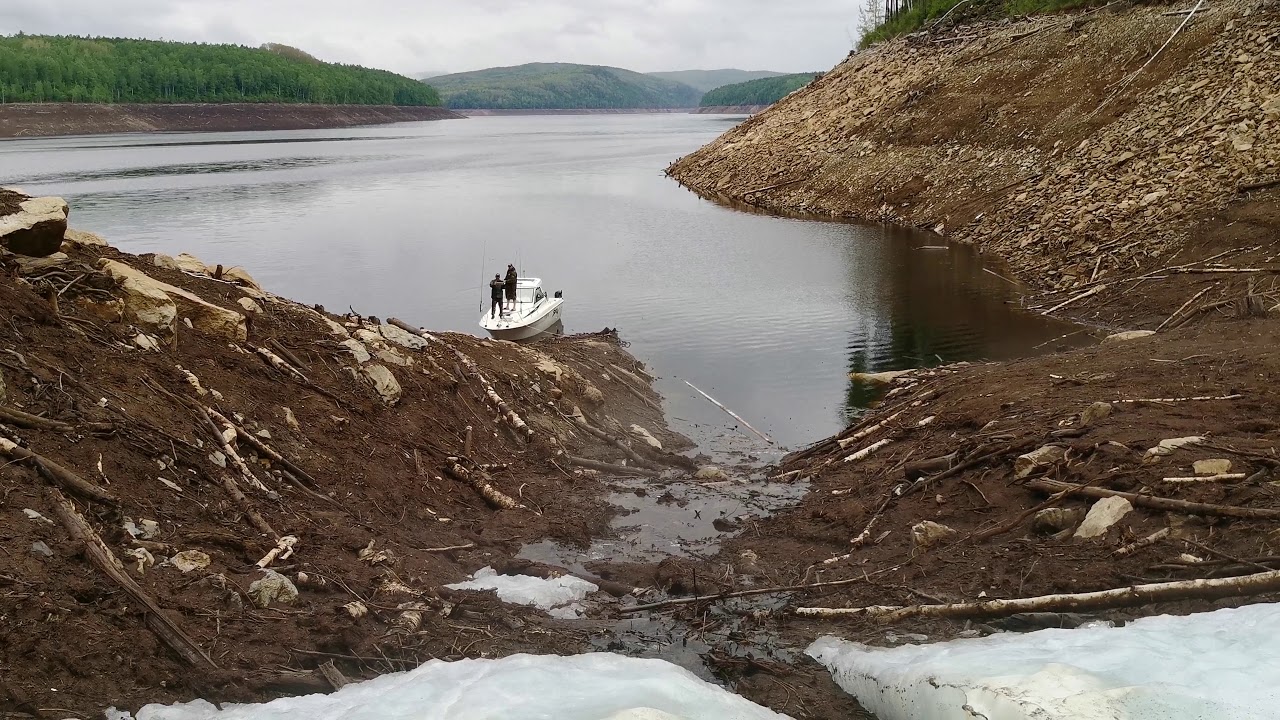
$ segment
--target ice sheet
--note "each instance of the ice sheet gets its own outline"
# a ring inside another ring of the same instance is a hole
[[[581,616],[583,608],[577,602],[599,589],[597,585],[571,575],[548,579],[522,575],[500,575],[489,566],[476,571],[471,580],[444,586],[455,590],[496,590],[497,597],[505,602],[533,606],[550,612],[551,616],[563,619],[574,619]]]
[[[1187,616],[1161,616],[1141,619],[1122,627],[1095,627],[1067,630],[1053,629],[1024,634],[1004,633],[977,639],[876,649],[828,636],[813,643],[806,652],[828,668],[838,684],[883,720],[1060,720],[1274,720],[1280,717],[1280,626],[1280,604],[1261,604]]]
[[[432,661],[412,671],[388,675],[346,686],[339,692],[281,699],[256,705],[225,705],[221,712],[205,700],[173,706],[149,705],[138,711],[137,720],[789,720],[785,717],[700,679],[684,669],[661,660],[631,658],[609,653],[593,653],[568,657],[517,655],[498,660]]]

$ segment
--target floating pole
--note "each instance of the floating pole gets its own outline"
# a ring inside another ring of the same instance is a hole
[[[767,435],[754,428],[753,426],[740,416],[688,381],[686,379],[684,382],[715,405],[737,420],[754,433],[770,444],[774,444],[775,441]]]

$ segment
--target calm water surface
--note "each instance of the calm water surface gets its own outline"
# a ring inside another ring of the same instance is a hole
[[[693,382],[789,448],[822,438],[838,429],[867,403],[867,393],[848,379],[849,370],[879,370],[1025,355],[1071,328],[1021,313],[1008,304],[1008,284],[983,271],[980,259],[961,248],[925,249],[943,244],[935,236],[885,228],[778,218],[735,211],[701,199],[662,175],[664,166],[729,129],[734,119],[694,115],[607,115],[554,117],[494,117],[342,130],[199,134],[123,135],[0,142],[0,182],[37,194],[61,194],[72,203],[72,225],[99,233],[130,252],[190,252],[211,263],[246,266],[271,291],[336,311],[400,317],[433,329],[481,333],[476,324],[487,293],[481,282],[513,261],[524,274],[541,276],[548,291],[564,290],[568,333],[617,327],[636,355],[657,371],[673,424],[713,449],[750,449],[751,443],[727,417],[681,382]]]

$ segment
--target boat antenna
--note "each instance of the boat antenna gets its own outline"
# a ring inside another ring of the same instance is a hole
[[[480,287],[482,296],[480,302],[480,311],[482,315],[484,312],[484,289],[486,286],[486,271],[485,266],[487,251],[487,236],[482,245],[482,255],[480,263]]]

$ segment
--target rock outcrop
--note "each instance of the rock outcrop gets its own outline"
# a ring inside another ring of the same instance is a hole
[[[61,197],[44,197],[32,198],[13,190],[0,188],[0,248],[16,254],[37,257],[45,257],[59,251],[67,231],[68,205]]]
[[[98,265],[104,272],[120,281],[125,292],[123,299],[126,318],[165,336],[174,334],[178,303],[196,330],[237,342],[244,342],[247,338],[246,320],[242,313],[217,306],[184,289],[156,280],[127,264],[103,258]]]

